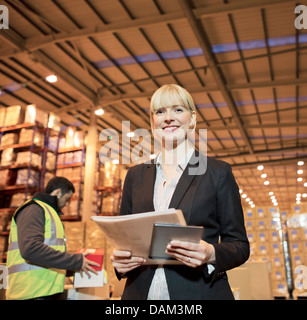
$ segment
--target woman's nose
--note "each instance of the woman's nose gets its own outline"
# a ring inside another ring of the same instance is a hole
[[[171,109],[167,108],[166,111],[164,121],[167,122],[173,121],[173,113]]]

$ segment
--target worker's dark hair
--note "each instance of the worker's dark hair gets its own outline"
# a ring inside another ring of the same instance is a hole
[[[45,192],[49,194],[53,192],[55,190],[60,188],[62,192],[62,194],[65,194],[69,192],[70,191],[75,192],[75,189],[73,185],[67,178],[63,177],[55,177],[51,179],[50,180],[46,187]]]

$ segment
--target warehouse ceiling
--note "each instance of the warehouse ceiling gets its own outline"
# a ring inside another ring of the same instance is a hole
[[[1,61],[0,96],[2,106],[36,104],[39,108],[59,114],[63,120],[63,125],[75,125],[86,131],[89,124],[91,110],[102,107],[106,112],[97,118],[98,131],[109,128],[122,132],[122,121],[129,120],[132,131],[138,128],[150,129],[149,116],[149,103],[152,92],[165,83],[177,83],[191,92],[197,107],[198,129],[207,129],[208,154],[231,164],[239,186],[256,206],[273,206],[268,192],[274,192],[280,210],[289,210],[296,201],[296,193],[307,193],[307,146],[307,30],[296,28],[294,22],[298,15],[294,11],[298,3],[294,1],[268,0],[192,0],[7,0],[0,3],[8,8],[9,20],[8,29],[0,29],[0,57]],[[50,83],[44,78],[53,73],[59,78],[56,83]],[[297,164],[299,160],[306,160],[302,167]],[[264,170],[257,170],[257,165],[264,165]],[[301,202],[307,202],[307,198],[301,197]],[[268,177],[260,178],[264,172]],[[263,185],[267,179],[270,185]],[[297,173],[299,169],[303,170],[302,174]]]

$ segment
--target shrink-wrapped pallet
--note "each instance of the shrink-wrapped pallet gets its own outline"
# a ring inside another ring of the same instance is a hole
[[[4,124],[5,127],[14,126],[23,123],[24,117],[24,109],[20,106],[16,105],[18,106],[10,106],[6,108],[6,110]]]
[[[66,133],[66,141],[65,146],[66,148],[70,148],[74,147],[74,135],[76,130],[75,127],[68,127]]]
[[[26,108],[25,114],[25,118],[24,122],[26,123],[30,123],[35,124],[35,122],[37,122],[45,127],[47,127],[48,121],[48,114],[45,112],[39,109],[34,105],[28,105]]]
[[[6,148],[8,149],[4,149],[1,154],[1,166],[9,166],[14,164],[16,159],[16,153],[15,153],[13,148]]]
[[[13,207],[18,207],[24,203],[26,199],[25,197],[25,193],[14,193],[16,194],[12,195],[10,206]]]
[[[50,128],[57,131],[60,131],[61,127],[61,118],[53,113],[51,113],[53,112],[49,113],[48,126],[48,128]]]
[[[44,144],[44,135],[36,130],[34,132],[34,129],[27,129],[23,128],[20,133],[19,139],[19,143],[22,144],[32,144],[32,143],[36,146],[42,147]]]
[[[20,185],[39,186],[39,174],[37,171],[25,169],[19,169],[17,173],[16,185]]]
[[[5,115],[6,113],[6,108],[4,107],[0,107],[0,128],[4,126]]]
[[[46,169],[49,170],[54,170],[55,168],[56,157],[53,153],[49,152],[47,153],[46,162]]]
[[[17,144],[18,140],[18,134],[16,133],[8,133],[4,134],[1,138],[1,147],[7,146],[15,144]]]
[[[18,152],[15,164],[18,165],[30,165],[36,167],[41,167],[41,155],[34,153],[30,151],[25,151],[21,152]]]
[[[78,249],[83,248],[84,248],[84,223],[82,222],[72,222],[64,221],[63,223],[65,232],[66,244],[67,252],[71,253],[75,253]]]

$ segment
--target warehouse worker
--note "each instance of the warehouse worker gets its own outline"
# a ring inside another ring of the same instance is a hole
[[[84,272],[90,277],[89,271],[97,273],[91,265],[98,266],[98,264],[85,258],[87,253],[79,254],[70,254],[66,252],[64,230],[64,228],[59,216],[63,207],[67,205],[75,190],[73,184],[67,179],[63,177],[54,177],[48,182],[45,192],[37,192],[30,201],[27,201],[16,210],[12,219],[7,260],[7,265],[9,276],[9,287],[7,291],[7,299],[12,300],[23,300],[27,299],[46,300],[50,300],[57,299],[64,290],[64,285],[66,270]]]

